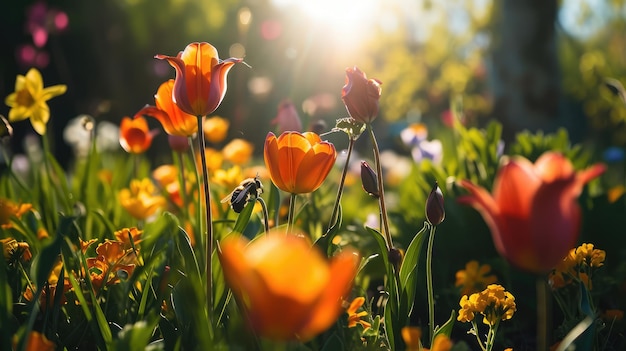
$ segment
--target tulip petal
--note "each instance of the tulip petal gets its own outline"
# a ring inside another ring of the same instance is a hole
[[[539,177],[534,172],[533,164],[526,159],[519,157],[511,160],[501,167],[494,182],[493,189],[493,198],[498,205],[500,213],[516,217],[524,218],[528,216],[535,192],[541,184]]]
[[[307,340],[319,333],[329,328],[336,319],[341,309],[341,298],[347,296],[351,290],[352,282],[355,276],[358,265],[359,257],[355,252],[344,251],[332,259],[330,270],[330,276],[332,281],[328,284],[320,297],[317,304],[306,325],[302,327],[299,333],[299,337],[303,340]]]
[[[499,205],[487,190],[474,184],[467,180],[461,180],[460,185],[469,191],[471,195],[461,196],[457,198],[458,203],[463,204],[470,205],[479,212],[490,229],[494,243],[500,254],[506,250],[502,237],[502,234],[505,230],[504,226],[505,224],[501,216]]]
[[[517,259],[522,261],[517,264],[537,273],[545,273],[556,266],[577,242],[579,234],[581,211],[576,199],[578,195],[571,192],[573,180],[558,180],[541,186],[537,192],[532,205],[532,212],[529,218],[531,222],[528,235],[530,240],[529,246],[533,253],[520,253]]]
[[[336,158],[336,153],[333,145],[326,142],[320,142],[322,143],[315,144],[303,159],[297,170],[296,183],[298,188],[296,193],[307,193],[312,192],[319,188],[332,168]]]
[[[546,152],[538,158],[534,164],[535,172],[543,182],[551,182],[560,179],[567,179],[573,177],[575,173],[573,166],[569,160],[560,153],[556,152]]]
[[[280,166],[281,162],[278,156],[278,142],[276,136],[270,132],[267,136],[265,141],[264,148],[264,159],[266,167],[269,171],[271,180],[279,189],[285,189],[285,183],[281,175]]]

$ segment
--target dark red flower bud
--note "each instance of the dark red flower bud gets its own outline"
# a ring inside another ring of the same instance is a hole
[[[381,82],[376,79],[367,79],[366,74],[356,67],[346,69],[346,83],[342,90],[342,99],[350,116],[354,119],[362,123],[371,123],[377,117],[379,110],[379,99],[381,95]]]
[[[426,218],[431,224],[435,226],[439,224],[443,221],[445,217],[444,200],[442,191],[439,187],[437,182],[436,182],[430,193],[427,199],[426,204]]]
[[[366,161],[361,161],[361,177],[363,189],[371,196],[378,198],[379,196],[377,174],[369,165]]]
[[[171,148],[175,151],[181,153],[186,152],[189,148],[189,141],[187,137],[180,136],[174,135],[168,135],[168,142]]]

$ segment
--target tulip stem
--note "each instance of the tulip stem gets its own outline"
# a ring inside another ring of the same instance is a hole
[[[434,341],[435,324],[434,301],[433,285],[432,260],[434,237],[436,228],[437,227],[429,223],[430,228],[426,260],[426,268],[427,290],[428,303],[429,321],[429,328],[431,345],[431,349]]]
[[[290,233],[292,232],[295,219],[294,220],[295,214],[295,207],[296,195],[297,194],[293,193],[290,196],[289,206],[288,219],[288,223],[287,232]]]
[[[355,140],[350,136],[346,160],[345,163],[339,185],[336,198],[327,231],[324,235],[328,234],[328,232],[336,226],[338,221],[338,212],[343,190],[347,173],[349,167],[349,163],[355,142]]]
[[[203,116],[197,116],[198,128],[198,145],[200,150],[201,165],[203,177],[205,206],[206,224],[205,259],[206,289],[206,297],[208,308],[209,321],[212,326],[213,318],[213,298],[212,289],[213,285],[212,276],[212,263],[213,241],[213,236],[211,212],[211,206],[209,180],[205,151],[205,143],[204,136],[202,132]]]
[[[379,198],[379,205],[382,222],[381,228],[383,229],[384,237],[386,242],[387,250],[390,251],[393,246],[391,235],[389,230],[388,219],[385,203],[384,196],[383,177],[382,172],[382,168],[380,160],[380,154],[378,145],[371,124],[367,124],[367,128],[372,139],[374,156],[377,169],[377,175]]]

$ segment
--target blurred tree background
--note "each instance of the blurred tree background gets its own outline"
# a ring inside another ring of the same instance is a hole
[[[231,132],[255,142],[257,155],[281,100],[290,99],[297,105],[306,125],[322,118],[330,127],[336,118],[347,116],[340,99],[345,67],[355,65],[383,82],[382,116],[377,123],[389,125],[390,138],[400,125],[424,121],[432,130],[443,126],[453,97],[463,96],[466,124],[483,125],[493,117],[503,122],[505,140],[524,129],[552,131],[561,126],[567,127],[574,142],[586,141],[600,149],[626,146],[626,103],[618,88],[626,79],[626,3],[622,0],[506,1],[360,0],[308,1],[288,0],[210,0],[10,1],[0,4],[0,41],[3,49],[0,58],[0,94],[4,97],[14,90],[15,77],[33,66],[40,68],[46,85],[67,83],[68,93],[50,101],[56,151],[63,155],[68,149],[62,139],[62,131],[69,120],[83,113],[117,123],[123,116],[131,116],[145,104],[154,104],[153,95],[161,82],[174,76],[174,69],[152,57],[157,53],[174,55],[192,41],[207,41],[218,47],[221,57],[242,56],[250,67],[238,64],[229,75],[229,93],[217,113],[232,120]],[[29,124],[17,124],[17,135],[31,133]],[[5,106],[0,112],[6,116],[9,109]]]

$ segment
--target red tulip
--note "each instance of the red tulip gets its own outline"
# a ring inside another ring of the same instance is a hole
[[[381,82],[376,79],[367,79],[366,74],[356,67],[346,69],[346,83],[342,90],[342,99],[351,117],[356,120],[363,123],[370,123],[377,117],[379,110],[379,99],[381,95]]]
[[[213,112],[218,108],[224,97],[227,89],[226,77],[229,71],[235,63],[243,62],[238,58],[231,58],[224,60],[219,59],[217,49],[210,44],[205,42],[199,43],[190,44],[175,57],[157,54],[154,58],[167,60],[176,71],[176,76],[173,93],[173,99],[180,109],[189,114],[197,116],[205,116]]]
[[[472,206],[481,213],[491,231],[495,246],[499,253],[515,266],[526,271],[542,274],[555,267],[576,243],[579,236],[581,210],[576,200],[586,183],[602,174],[605,169],[605,165],[597,164],[585,170],[576,172],[568,159],[556,152],[545,152],[534,164],[522,157],[511,158],[499,171],[493,184],[493,194],[488,193],[485,189],[463,179],[460,184],[469,191],[470,195],[460,197],[458,201]]]

